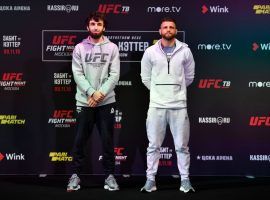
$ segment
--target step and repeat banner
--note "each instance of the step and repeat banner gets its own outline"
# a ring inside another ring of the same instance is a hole
[[[119,47],[121,62],[121,75],[116,90],[117,106],[115,114],[114,138],[115,144],[116,174],[144,175],[146,168],[146,150],[148,143],[145,124],[149,100],[149,92],[142,83],[140,77],[140,61],[145,50],[161,37],[158,32],[161,18],[168,16],[176,19],[179,32],[176,38],[188,44],[193,53],[196,64],[196,76],[194,82],[188,89],[188,111],[191,123],[190,151],[191,155],[191,175],[205,175],[270,176],[270,114],[269,110],[270,94],[270,31],[269,27],[270,13],[270,0],[236,0],[143,0],[48,0],[32,1],[22,0],[1,0],[0,5],[0,138],[0,174],[68,174],[72,159],[71,150],[75,136],[74,127],[76,122],[75,113],[75,92],[76,87],[71,70],[71,56],[75,45],[88,36],[83,22],[91,11],[99,11],[107,14],[108,25],[105,35]],[[85,162],[83,174],[103,174],[101,144],[96,128],[90,137],[85,150],[87,155]],[[159,175],[178,174],[176,159],[172,137],[168,128],[166,137],[161,149],[161,157],[159,165]]]

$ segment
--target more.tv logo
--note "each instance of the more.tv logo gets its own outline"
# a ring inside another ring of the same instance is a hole
[[[249,125],[255,127],[270,127],[270,116],[251,116],[250,119]]]
[[[0,161],[6,160],[9,161],[25,161],[26,159],[25,160],[25,155],[21,153],[1,153],[0,151]]]
[[[21,42],[22,38],[17,35],[3,35],[3,41],[2,46],[3,48],[2,53],[5,55],[20,55],[21,53]]]
[[[255,14],[260,15],[269,15],[270,13],[270,4],[266,5],[268,4],[257,4],[253,6],[253,11],[254,9]]]
[[[255,88],[270,88],[270,81],[251,81],[248,83],[248,87]]]
[[[198,50],[214,51],[229,51],[231,48],[232,44],[220,43],[216,43],[212,44],[208,43],[203,44],[202,43],[198,44]]]
[[[53,88],[54,92],[71,92],[72,88],[71,86],[72,80],[72,75],[69,73],[54,73],[53,76],[54,80],[54,84]]]
[[[74,113],[74,111],[72,110],[67,110],[61,109],[63,110],[54,110],[52,117],[48,119],[48,124],[52,124],[57,128],[66,128],[70,127],[76,123],[76,118],[73,117]]]
[[[226,6],[215,5],[213,6],[214,5],[210,6],[204,5],[201,7],[201,11],[203,14],[212,13],[221,13],[225,14],[229,13],[229,8]]]
[[[180,6],[149,6],[151,7],[147,7],[147,12],[150,13],[180,13],[182,7]]]
[[[5,90],[10,90],[14,91],[15,90],[19,90],[23,87],[25,87],[26,83],[26,82],[23,78],[23,73],[17,72],[6,72],[1,75],[0,83],[0,87],[1,87]]]
[[[209,88],[218,89],[226,89],[230,88],[231,84],[231,81],[220,79],[200,79],[198,86],[198,88],[203,89],[211,89]]]
[[[130,11],[130,6],[119,4],[99,4],[98,8],[98,12],[103,13],[110,14],[108,13],[117,14],[128,14]]]
[[[252,43],[252,49],[255,53],[257,50],[265,51],[269,51],[270,49],[270,43],[261,43],[256,42]]]

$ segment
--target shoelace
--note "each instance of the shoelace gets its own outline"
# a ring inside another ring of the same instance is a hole
[[[69,183],[70,183],[78,177],[72,177],[69,179]]]

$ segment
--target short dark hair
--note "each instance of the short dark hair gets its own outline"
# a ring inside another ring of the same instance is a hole
[[[88,16],[85,21],[85,25],[88,26],[89,26],[90,19],[91,20],[93,20],[97,22],[100,20],[103,21],[104,26],[106,29],[107,23],[107,22],[105,18],[105,14],[95,11],[95,12],[90,13]]]
[[[176,27],[176,20],[174,18],[170,17],[165,17],[161,19],[160,25],[164,22],[173,22],[175,25]]]

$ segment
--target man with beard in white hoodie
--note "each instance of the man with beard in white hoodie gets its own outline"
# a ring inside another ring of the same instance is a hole
[[[173,137],[177,159],[177,165],[181,178],[180,191],[186,192],[196,192],[192,186],[189,178],[190,156],[188,144],[190,135],[189,120],[187,112],[187,87],[193,82],[195,71],[195,63],[191,52],[187,44],[181,42],[175,38],[177,34],[176,21],[170,17],[166,17],[161,20],[159,32],[162,38],[146,50],[141,61],[141,78],[143,83],[150,91],[150,100],[146,123],[147,133],[149,144],[147,151],[147,168],[146,173],[147,179],[145,184],[141,191],[151,192],[157,190],[155,178],[158,168],[160,156],[160,148],[163,142],[165,136],[167,123],[169,126]]]
[[[84,149],[95,123],[96,124],[102,143],[102,159],[104,171],[106,177],[104,185],[104,189],[111,191],[119,190],[119,187],[114,177],[115,160],[113,140],[115,101],[115,94],[114,89],[119,79],[120,71],[120,64],[119,51],[117,45],[111,42],[108,38],[103,35],[106,27],[105,15],[95,12],[90,14],[86,20],[86,27],[90,35],[80,43],[75,46],[72,59],[72,68],[74,79],[77,85],[76,102],[77,109],[76,126],[76,134],[73,149],[72,176],[70,177],[67,189],[68,192],[75,191],[80,189],[80,180],[79,176],[85,156]]]

